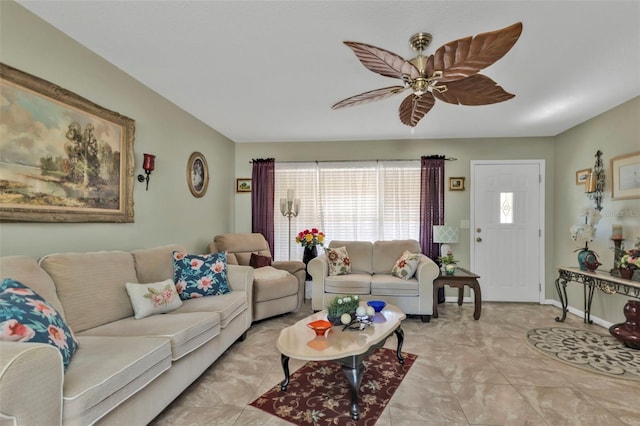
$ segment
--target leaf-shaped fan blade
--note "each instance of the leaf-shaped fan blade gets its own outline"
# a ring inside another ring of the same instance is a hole
[[[381,75],[394,78],[401,78],[404,74],[408,75],[413,79],[419,77],[419,71],[413,64],[394,53],[381,48],[358,42],[345,41],[344,43],[351,48],[364,66],[370,70]]]
[[[437,98],[448,103],[473,106],[491,104],[506,101],[516,96],[507,92],[503,88],[490,78],[481,74],[474,75],[457,81],[446,83],[447,91],[440,93],[434,90],[433,94]]]
[[[437,49],[434,55],[429,56],[426,67],[426,75],[431,76],[435,70],[443,71],[443,78],[439,79],[438,83],[444,83],[461,79],[473,75],[482,69],[492,64],[505,55],[517,41],[522,31],[522,23],[519,22],[508,27],[498,30],[479,34],[474,37],[468,37],[450,42]]]
[[[415,127],[420,120],[429,112],[434,105],[435,99],[431,92],[428,92],[419,97],[412,94],[405,98],[401,104],[399,110],[400,120],[406,125],[413,127]]]
[[[406,89],[402,86],[392,86],[390,87],[382,88],[352,96],[341,101],[340,101],[332,106],[332,109],[335,109],[343,107],[352,106],[370,102],[380,100],[401,92]]]

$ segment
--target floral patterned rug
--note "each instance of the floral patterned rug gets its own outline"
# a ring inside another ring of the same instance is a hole
[[[394,350],[379,347],[364,362],[365,368],[359,393],[359,405],[360,418],[357,422],[351,419],[350,412],[351,389],[339,363],[331,361],[309,362],[291,375],[287,391],[281,392],[279,383],[250,404],[255,407],[298,425],[374,425],[418,356],[402,352],[404,364],[399,363]]]
[[[631,349],[627,347],[612,336],[600,334],[589,330],[572,329],[557,327],[529,329],[526,336],[526,341],[536,349],[555,359],[588,371],[616,377],[640,381],[640,350]]]

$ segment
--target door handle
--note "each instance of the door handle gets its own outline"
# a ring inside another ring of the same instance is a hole
[[[481,242],[482,240],[482,238],[481,237],[477,237],[476,240],[477,242]]]

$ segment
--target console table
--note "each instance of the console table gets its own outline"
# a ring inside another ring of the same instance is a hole
[[[566,318],[568,302],[566,287],[568,282],[575,282],[583,285],[584,308],[584,322],[591,324],[594,322],[590,319],[590,312],[594,291],[598,289],[606,294],[619,294],[638,299],[640,299],[640,282],[630,280],[612,275],[608,272],[602,271],[583,271],[576,267],[558,267],[559,275],[555,282],[556,288],[562,307],[562,317],[556,317],[555,320],[559,322],[564,322]]]

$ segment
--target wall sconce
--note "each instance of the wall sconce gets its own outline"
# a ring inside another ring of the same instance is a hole
[[[602,153],[599,149],[595,154],[596,160],[593,168],[587,179],[585,186],[585,191],[590,199],[594,200],[598,211],[602,210],[602,200],[605,183],[605,175],[602,160]]]
[[[155,169],[155,155],[145,153],[142,166],[146,174],[146,177],[141,174],[138,175],[137,178],[139,182],[146,182],[146,189],[148,192],[148,186],[151,172]]]

